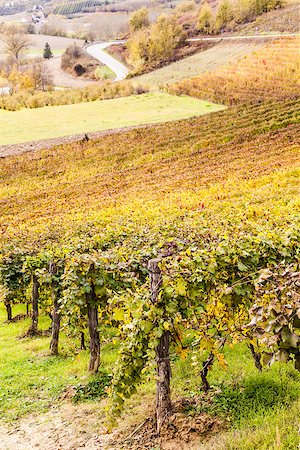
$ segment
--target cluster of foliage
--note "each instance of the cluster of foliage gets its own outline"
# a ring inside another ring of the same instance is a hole
[[[91,78],[95,78],[94,75],[95,70],[100,66],[99,61],[89,55],[85,53],[83,49],[75,43],[67,47],[61,58],[61,68],[64,70],[69,72],[74,75],[79,76],[83,76]]]
[[[3,99],[3,105],[7,101],[7,105],[12,105],[15,103],[14,96],[22,95],[24,97],[33,95],[38,91],[43,91],[43,93],[52,89],[53,85],[52,77],[47,67],[42,59],[32,59],[25,62],[6,61],[6,63],[0,66],[0,76],[4,78],[9,86],[11,95],[10,96],[2,95],[0,97],[0,103]],[[11,109],[7,108],[3,109]]]
[[[36,91],[35,89],[30,93],[27,91],[21,90],[10,95],[0,95],[0,109],[15,111],[24,108],[37,108],[45,106],[50,106],[71,104],[123,97],[124,97],[134,94],[138,94],[146,91],[138,87],[134,87],[130,81],[124,81],[113,83],[109,81],[105,81],[100,84],[82,88],[66,89],[62,91]]]
[[[131,28],[133,32],[127,43],[128,55],[128,63],[133,66],[136,74],[145,71],[145,67],[150,68],[157,65],[158,62],[166,61],[170,60],[174,50],[184,42],[186,37],[182,26],[179,24],[175,15],[162,15],[158,17],[155,23],[148,27],[143,26],[148,23],[147,10],[142,10],[135,13],[143,16],[136,19],[135,14],[131,23]]]
[[[24,28],[22,25],[11,23],[7,23],[9,24],[4,24],[0,26],[0,40],[4,43],[5,47],[5,51],[9,56],[14,58],[17,60],[21,57],[24,51],[31,45],[31,41],[29,37],[25,32]]]
[[[150,23],[149,20],[149,12],[147,8],[141,8],[131,14],[129,22],[130,32],[133,33],[143,28],[148,27]]]
[[[95,11],[95,7],[100,5],[104,3],[104,1],[100,0],[79,0],[77,1],[73,1],[65,3],[61,3],[57,4],[53,10],[53,14],[58,15],[64,15],[66,16],[74,14],[81,13],[79,12]]]
[[[238,24],[245,23],[252,21],[258,16],[274,9],[281,8],[284,4],[284,0],[261,0],[257,1],[249,0],[238,0],[234,2],[230,0],[221,0],[218,4],[215,15],[209,3],[205,2],[200,9],[198,18],[197,29],[204,34],[211,34],[225,31],[234,30]]]
[[[281,38],[273,42],[259,50],[243,58],[236,63],[225,66],[213,72],[204,74],[198,77],[181,81],[176,84],[169,86],[168,90],[170,93],[179,95],[185,94],[229,105],[256,103],[262,102],[270,98],[276,99],[297,98],[300,94],[298,77],[299,71],[299,37]]]
[[[286,264],[282,267],[278,267],[273,271],[269,269],[262,270],[258,279],[256,287],[257,296],[259,300],[251,307],[250,312],[251,321],[248,326],[252,333],[262,341],[268,350],[263,356],[263,363],[270,365],[277,360],[286,362],[292,359],[294,361],[296,369],[300,370],[300,357],[299,353],[300,343],[300,337],[299,333],[300,325],[300,274],[298,266],[294,264],[286,266]]]
[[[225,366],[223,350],[225,345],[245,341],[252,343],[257,337],[257,330],[251,333],[248,310],[261,294],[255,288],[261,281],[263,271],[275,271],[280,264],[292,264],[294,270],[299,268],[299,217],[295,213],[292,224],[283,229],[274,224],[267,223],[267,229],[247,222],[241,231],[239,225],[227,223],[226,235],[204,218],[192,217],[165,220],[164,228],[155,228],[145,224],[134,230],[127,226],[121,230],[102,229],[102,234],[89,237],[85,233],[63,247],[44,243],[44,248],[38,251],[4,244],[1,250],[0,277],[9,320],[12,302],[32,302],[32,322],[26,336],[38,334],[38,307],[52,310],[52,328],[51,353],[57,355],[60,324],[70,333],[79,334],[87,326],[90,338],[90,373],[97,373],[100,365],[101,326],[111,326],[121,347],[113,378],[105,381],[109,385],[110,413],[114,417],[121,413],[126,399],[132,395],[145,374],[151,375],[156,361],[157,367],[157,427],[158,431],[171,410],[170,393],[170,347],[184,360],[188,354],[197,362],[207,390],[209,386],[204,369],[216,359]],[[280,322],[281,329],[274,328],[281,338],[288,357],[293,354],[297,362],[300,358],[298,329],[294,322],[295,313],[289,316],[286,303],[283,308],[285,322]],[[298,308],[299,293],[291,289],[288,295]],[[78,395],[95,395],[94,386],[79,391]],[[278,314],[282,299],[275,296],[273,307]],[[274,321],[268,319],[272,328]],[[103,393],[103,379],[100,384]]]

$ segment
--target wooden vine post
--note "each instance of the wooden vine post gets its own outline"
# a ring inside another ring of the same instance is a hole
[[[39,298],[39,282],[37,277],[35,273],[33,273],[32,276],[32,297],[31,295],[32,306],[31,325],[27,333],[29,335],[35,336],[34,335],[38,334],[38,325],[39,305],[38,306]]]
[[[164,331],[159,341],[156,351],[157,372],[156,393],[156,410],[157,432],[159,434],[163,424],[169,415],[171,410],[170,384],[171,372],[170,359],[169,355],[170,337],[169,331]],[[150,276],[150,282],[151,300],[153,304],[157,303],[159,294],[162,284],[162,276],[159,264],[159,259],[153,259],[148,262],[148,268]]]
[[[51,337],[50,350],[52,355],[58,355],[58,347],[60,327],[60,319],[61,319],[59,310],[58,297],[56,289],[57,286],[54,280],[52,282],[52,297],[53,301],[52,322],[52,330]],[[50,263],[49,270],[50,273],[53,277],[57,272],[57,268],[55,264],[54,263]]]
[[[94,374],[98,372],[99,367],[100,363],[100,338],[98,328],[98,309],[97,300],[93,283],[91,283],[91,288],[90,292],[86,293],[87,307],[88,323],[88,327],[90,339],[90,352],[89,371]]]
[[[5,300],[4,302],[7,314],[7,320],[9,323],[12,319],[12,309],[11,302],[9,300]]]

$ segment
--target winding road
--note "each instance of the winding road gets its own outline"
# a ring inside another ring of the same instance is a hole
[[[116,75],[115,81],[119,81],[125,79],[129,73],[129,69],[123,64],[110,55],[104,50],[112,44],[123,44],[127,41],[123,40],[117,40],[115,41],[105,42],[101,42],[88,45],[84,47],[85,52],[99,61],[110,68]],[[284,34],[255,35],[239,36],[227,36],[205,37],[201,37],[191,38],[187,40],[188,42],[203,41],[213,41],[236,40],[250,40],[254,39],[258,40],[263,39],[272,39],[281,37],[298,36],[298,33],[288,33]]]
[[[86,53],[98,60],[102,63],[110,68],[116,75],[115,81],[119,81],[125,79],[129,73],[129,69],[125,65],[118,61],[113,57],[106,52],[105,53],[105,49],[111,45],[116,44],[121,44],[126,41],[120,40],[118,41],[104,42],[93,44],[87,45],[84,49]]]

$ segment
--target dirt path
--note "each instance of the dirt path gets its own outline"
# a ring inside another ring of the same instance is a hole
[[[30,417],[22,420],[13,427],[9,427],[5,425],[0,425],[0,450],[31,450],[35,449],[48,450],[75,450],[84,448],[90,450],[106,450],[110,448],[109,442],[113,436],[104,433],[105,431],[98,422],[98,417],[91,407],[86,406],[76,407],[70,403],[66,403],[61,407],[52,408],[47,413],[34,417]],[[100,431],[95,432],[96,429]]]
[[[86,142],[84,134],[77,134],[68,136],[49,139],[35,141],[18,144],[0,145],[0,158],[3,158],[11,156],[17,156],[23,153],[53,148],[55,146],[72,143],[77,143],[81,146]],[[146,124],[113,129],[96,132],[87,133],[90,140],[96,140],[104,136],[126,132],[135,129],[140,129],[144,128],[157,127],[164,124],[152,124]]]
[[[56,57],[50,59],[46,61],[47,67],[53,79],[54,86],[74,88],[80,88],[88,86],[95,83],[95,81],[87,80],[73,77],[65,72],[60,68],[61,61],[61,57]]]

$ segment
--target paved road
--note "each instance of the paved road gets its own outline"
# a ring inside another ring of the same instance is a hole
[[[85,47],[85,51],[90,55],[102,63],[110,68],[116,75],[115,81],[119,81],[125,79],[129,73],[129,69],[123,64],[115,59],[106,52],[104,50],[109,46],[113,44],[121,44],[126,41],[113,41],[111,42],[105,42],[93,44],[89,45]]]
[[[113,44],[122,44],[127,41],[121,40],[116,41],[106,42],[91,44],[86,46],[85,51],[90,55],[102,63],[110,68],[116,75],[115,81],[119,81],[125,79],[129,73],[129,69],[123,64],[115,59],[110,55],[104,51],[107,47]],[[286,34],[282,34],[242,36],[228,36],[206,37],[202,37],[192,38],[188,39],[188,42],[203,41],[211,41],[236,40],[267,39],[271,39],[278,38],[284,36],[300,36],[296,33],[288,33]]]

